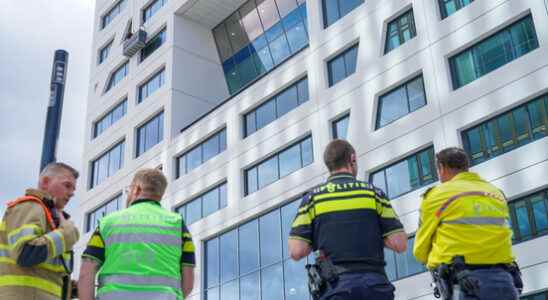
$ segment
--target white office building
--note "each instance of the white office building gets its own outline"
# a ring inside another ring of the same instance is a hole
[[[430,275],[412,257],[413,235],[417,228],[421,193],[438,182],[432,154],[448,146],[463,146],[471,157],[474,171],[505,191],[510,206],[516,256],[525,280],[524,299],[548,299],[548,90],[548,2],[538,0],[97,0],[87,112],[83,173],[85,188],[80,208],[83,213],[82,237],[76,253],[80,255],[99,218],[124,206],[122,191],[139,168],[160,167],[170,181],[162,206],[183,214],[196,244],[196,285],[190,299],[244,299],[281,300],[309,299],[303,262],[297,263],[288,260],[286,238],[300,198],[309,189],[325,181],[328,175],[322,160],[323,148],[335,137],[348,139],[357,149],[360,179],[369,181],[386,191],[410,238],[408,253],[399,256],[386,249],[387,272],[397,289],[397,299],[433,299]]]

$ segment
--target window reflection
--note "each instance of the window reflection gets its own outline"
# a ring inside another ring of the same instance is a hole
[[[519,242],[548,234],[548,190],[544,190],[509,202],[509,208],[513,233],[513,242]]]

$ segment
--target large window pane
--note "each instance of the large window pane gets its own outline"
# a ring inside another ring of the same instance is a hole
[[[414,37],[416,34],[414,23],[413,11],[409,9],[409,11],[399,16],[393,20],[388,23],[387,28],[385,54],[396,48]]]
[[[220,236],[220,243],[221,263],[221,283],[231,280],[237,277],[238,273],[238,257],[235,255],[226,255],[228,254],[237,253],[238,241],[238,234],[237,230],[233,230]]]
[[[278,300],[283,299],[284,290],[283,285],[283,276],[282,267],[281,263],[265,268],[261,270],[261,280],[262,300]]]
[[[408,113],[408,107],[406,101],[406,96],[405,87],[401,87],[396,90],[389,93],[383,96],[379,100],[379,112],[378,127],[382,127],[400,118]]]
[[[284,262],[284,272],[285,300],[309,300],[309,294],[307,286],[308,280],[305,267],[305,261],[304,259],[298,262],[296,262],[290,259]]]
[[[312,163],[314,159],[313,151],[312,138],[307,138],[301,143],[301,147],[302,165],[303,167],[308,165]]]
[[[279,21],[279,15],[274,0],[257,0],[258,10],[265,30],[268,30],[270,28]]]
[[[347,139],[347,135],[349,123],[349,115],[347,115],[333,122],[332,127],[333,125],[333,138],[338,139]]]
[[[324,26],[327,27],[334,23],[339,19],[343,17],[349,13],[364,2],[363,0],[322,0],[323,6],[324,22]]]
[[[230,16],[225,23],[230,43],[234,52],[237,52],[250,42],[249,41],[240,21],[240,17],[238,12],[236,12]]]
[[[259,221],[255,220],[243,225],[239,229],[239,243],[240,247],[239,252],[239,258],[240,274],[243,275],[259,269],[259,243],[258,226],[258,222]]]
[[[422,76],[410,82],[406,85],[407,89],[407,96],[409,103],[410,111],[414,111],[423,106],[426,105],[426,98],[424,89]]]
[[[270,101],[262,105],[256,110],[257,126],[259,128],[261,128],[272,122],[272,121],[276,119],[276,110],[275,103],[274,101]]]
[[[258,12],[255,5],[255,1],[247,1],[240,9],[240,14],[242,18],[242,23],[246,33],[249,40],[253,40],[263,33],[263,31],[261,23]]]
[[[328,65],[329,81],[329,85],[331,86],[340,81],[346,77],[346,70],[344,61],[344,57],[337,57],[329,62]]]
[[[516,202],[515,208],[516,210],[517,224],[519,230],[520,236],[523,240],[531,236],[531,226],[526,205],[526,202],[522,201],[517,203]]]
[[[301,168],[301,162],[300,149],[299,145],[296,145],[280,153],[279,157],[280,173],[280,177],[285,176]]]
[[[345,53],[344,57],[346,68],[346,76],[348,76],[351,74],[355,73],[357,64],[357,61],[358,47],[352,47]]]
[[[288,244],[288,238],[290,233],[291,227],[299,207],[302,198],[300,198],[288,204],[281,208],[282,228],[282,243],[283,257],[284,259],[289,258],[288,247],[287,242]]]
[[[187,224],[191,224],[198,220],[202,217],[202,205],[201,199],[197,199],[192,201],[186,205],[187,221],[186,219]]]
[[[276,99],[277,109],[277,116],[280,117],[284,115],[298,106],[298,97],[297,90],[295,86],[293,86],[283,91],[283,92],[277,95]]]
[[[206,266],[206,288],[217,286],[219,284],[220,268],[219,243],[219,239],[211,239],[206,244],[205,262]]]
[[[218,210],[219,210],[219,192],[218,188],[208,192],[202,196],[203,210],[203,215],[204,217]]]
[[[267,266],[276,262],[280,261],[282,257],[282,251],[280,215],[279,210],[274,210],[274,211],[264,216],[259,219],[260,235],[260,248],[261,266]]]
[[[221,287],[221,300],[239,300],[239,289],[238,280],[234,280],[230,282],[225,284]]]
[[[261,188],[275,181],[279,178],[278,169],[278,162],[277,158],[272,158],[262,163],[258,166],[258,184],[259,188]]]
[[[257,166],[253,168],[246,171],[246,183],[247,191],[245,191],[249,194],[254,192],[258,190],[258,183],[257,170]]]
[[[240,290],[241,300],[261,300],[260,283],[260,272],[256,272],[251,274],[241,277],[240,282]]]
[[[546,199],[545,194],[539,194],[532,197],[531,202],[532,207],[535,226],[537,232],[543,232],[548,230],[548,199]]]

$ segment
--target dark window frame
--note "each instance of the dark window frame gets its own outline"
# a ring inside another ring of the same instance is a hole
[[[212,214],[223,209],[224,208],[228,207],[228,183],[227,179],[225,179],[219,183],[213,185],[204,191],[200,193],[189,199],[183,203],[173,208],[173,211],[179,214],[181,214],[187,226],[207,217]],[[203,202],[203,196],[215,190],[217,190],[218,194],[218,209],[215,211],[207,215],[204,215]],[[200,218],[197,219],[191,222],[187,222],[187,214],[186,209],[188,205],[195,201],[201,201],[200,208]],[[221,198],[221,188],[224,186],[227,194],[225,196],[227,199],[227,205],[222,207]],[[184,209],[184,214],[179,210]]]
[[[157,91],[162,88],[165,83],[166,79],[166,68],[167,67],[163,66],[161,68],[150,75],[145,81],[138,85],[137,92],[137,104],[141,103],[147,98]],[[159,76],[160,78],[160,82],[157,89],[151,92],[148,91],[149,85],[149,84],[158,79]],[[146,89],[146,96],[144,95],[143,90]]]
[[[122,10],[126,8],[127,4],[127,0],[120,0],[115,4],[105,13],[101,16],[100,29],[101,30],[102,30],[112,23],[112,22],[122,11]],[[118,11],[113,15],[115,16],[111,15],[116,11]]]
[[[384,47],[384,56],[397,48],[401,47],[404,44],[413,39],[417,36],[416,23],[414,17],[414,11],[412,6],[401,13],[391,19],[387,23],[385,32],[386,32]],[[390,32],[389,32],[391,24],[396,23],[398,24],[397,27],[399,42],[398,46],[390,49],[389,46],[390,36]],[[399,25],[399,20],[404,17],[408,18],[409,24],[409,29],[412,35],[409,40],[405,40],[405,38]]]
[[[95,208],[91,211],[86,213],[85,220],[85,226],[86,230],[85,231],[86,233],[91,231],[95,229],[96,228],[91,228],[92,224],[93,223],[91,219],[94,214],[100,210],[107,207],[108,205],[114,201],[116,201],[117,205],[117,210],[115,211],[118,211],[123,208],[122,198],[123,194],[121,191],[114,196],[103,202],[97,207]],[[109,214],[105,214],[100,218],[102,218],[108,215]]]
[[[162,110],[155,114],[150,118],[137,127],[135,131],[135,158],[139,157],[155,146],[162,142],[165,138],[165,128],[164,124],[159,125],[157,129],[158,136],[158,140],[152,145],[144,145],[145,149],[140,150],[140,134],[141,130],[146,130],[147,126],[148,126],[153,122],[157,120],[161,116],[162,120],[160,121],[165,122],[164,114],[164,110]],[[160,128],[162,128],[162,135],[160,135]],[[146,141],[146,131],[145,133],[145,143]]]
[[[512,241],[513,245],[532,240],[548,235],[548,228],[541,231],[537,228],[536,219],[534,215],[534,210],[532,206],[532,201],[531,201],[533,197],[541,195],[542,199],[548,209],[548,187],[545,187],[536,191],[514,199],[509,200],[508,203],[509,213],[512,224],[512,228],[513,236]],[[519,231],[519,226],[517,220],[517,210],[516,205],[519,203],[523,203],[526,209],[527,213],[529,228],[532,236],[528,237],[522,238]]]
[[[167,26],[165,26],[156,33],[147,41],[145,46],[144,48],[140,50],[140,54],[139,61],[140,63],[144,61],[157,50],[162,47],[165,43],[167,38]],[[162,41],[158,44],[154,44],[158,38]],[[145,52],[152,46],[154,46],[150,52],[146,53]],[[158,0],[156,1],[160,1],[162,0]]]
[[[356,9],[365,3],[365,1],[361,0],[361,3],[354,7],[350,11],[343,15],[341,12],[341,8],[340,1],[345,1],[343,0],[322,0],[322,10],[323,28],[325,29],[331,26],[336,23],[354,10]],[[338,19],[333,22],[329,25],[327,18],[327,12],[326,14],[327,8],[326,1],[337,1],[337,7]]]
[[[126,139],[121,139],[108,148],[97,157],[90,161],[90,175],[88,185],[88,190],[91,190],[99,185],[105,180],[114,175],[118,171],[123,168],[124,164],[124,159],[126,148],[125,150],[126,144],[125,146]],[[105,156],[110,156],[111,153],[113,151],[119,147],[120,145],[120,168],[116,169],[113,174],[108,174],[110,170],[110,157],[109,158],[107,169],[107,173],[106,177],[101,181],[95,180],[98,176],[96,163],[99,163],[101,159],[105,158]]]
[[[97,63],[97,65],[100,65],[107,60],[110,54],[114,40],[114,38],[112,38],[112,39],[101,47],[98,52]],[[103,53],[107,52],[106,53],[106,54]]]
[[[164,7],[168,0],[157,0],[153,0],[144,7],[141,10],[141,24],[144,24],[153,17],[156,13],[158,11],[163,7]],[[157,11],[152,13],[148,16],[147,17],[148,12],[155,4],[159,2],[159,1],[161,2],[161,4]]]
[[[119,66],[112,72],[110,74],[108,78],[107,84],[105,89],[105,93],[109,91],[114,88],[117,84],[127,77],[129,73],[129,60],[127,60]],[[121,78],[117,81],[115,81],[117,73],[121,71],[124,70],[124,74],[122,78]]]
[[[344,138],[338,136],[337,131],[337,124],[345,119],[348,119],[348,128],[350,124],[350,112],[346,112],[331,121],[331,130],[332,138],[335,139],[342,139]],[[348,137],[346,137],[345,139],[348,139]],[[348,132],[347,130],[347,134],[348,136]]]
[[[201,162],[196,168],[204,164],[211,159],[224,152],[228,147],[226,137],[227,131],[227,127],[226,125],[214,131],[205,138],[201,140],[191,147],[186,150],[181,154],[176,157],[176,171],[175,178],[177,179],[189,173],[194,169],[188,171],[188,164],[186,160],[188,154],[200,147],[201,157]],[[206,160],[204,160],[204,152],[203,145],[215,138],[219,140],[219,152],[213,156]],[[180,159],[185,159],[185,172],[181,172],[180,165]],[[223,148],[223,144],[221,144],[221,136],[224,132],[226,145],[225,143]]]
[[[343,81],[347,78],[356,73],[358,68],[359,54],[359,41],[358,41],[345,48],[341,51],[326,61],[327,66],[328,84],[329,89],[334,86],[338,83]],[[345,76],[339,80],[333,83],[332,72],[332,63],[341,58],[345,67]],[[347,65],[345,57],[352,50],[356,49],[356,68],[353,73],[349,73],[349,66]]]
[[[93,122],[92,131],[92,140],[98,137],[99,136],[109,128],[124,117],[127,113],[127,105],[128,99],[126,95],[122,100],[113,107],[99,119]],[[100,132],[98,127],[100,123],[104,121],[107,117],[111,119],[110,124],[109,126],[105,128]],[[114,117],[114,111],[116,111],[119,107],[123,107],[123,113],[121,117],[117,120],[113,121],[112,120]]]
[[[470,0],[470,4],[463,4],[463,0],[438,0],[438,3],[440,11],[440,15],[442,20],[446,18],[447,18],[455,13],[460,10],[471,4],[475,0]],[[451,1],[455,3],[456,9],[452,14],[448,14],[445,4],[450,1]]]

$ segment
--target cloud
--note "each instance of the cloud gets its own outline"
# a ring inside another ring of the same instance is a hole
[[[0,189],[0,202],[20,196],[27,187],[36,186],[38,174],[49,89],[53,54],[56,49],[66,49],[69,53],[69,62],[60,135],[58,144],[57,159],[68,163],[80,170],[83,165],[82,160],[85,112],[87,100],[89,69],[91,61],[91,52],[94,10],[95,1],[81,0],[37,0],[33,1],[5,1],[0,12],[0,40],[3,45],[0,49],[0,113]],[[77,209],[80,191],[86,187],[80,181],[77,193],[69,205],[68,211],[79,216]]]

